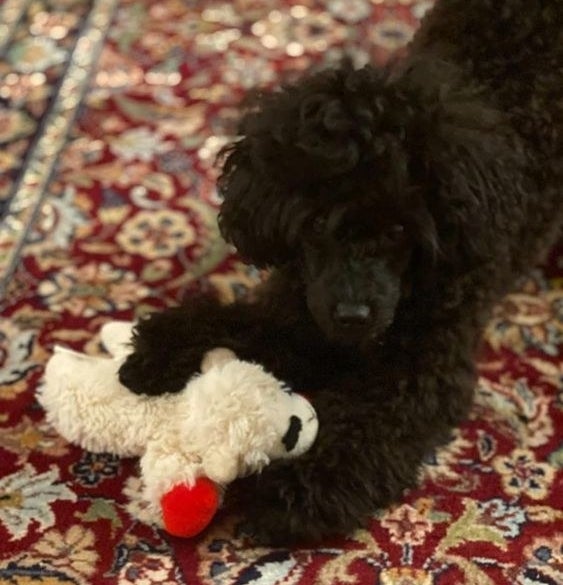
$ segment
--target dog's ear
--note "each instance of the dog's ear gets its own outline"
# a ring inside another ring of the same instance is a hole
[[[223,237],[237,248],[238,253],[246,260],[260,267],[279,266],[291,260],[293,256],[291,246],[287,239],[287,227],[284,222],[293,220],[286,210],[291,206],[289,193],[280,193],[280,183],[263,173],[259,172],[251,161],[249,151],[251,138],[245,137],[231,145],[223,153],[224,158],[222,172],[219,181],[219,190],[223,200],[219,217],[219,224]],[[299,204],[296,197],[294,203]]]
[[[293,259],[300,243],[299,237],[310,218],[319,208],[319,184],[328,185],[333,178],[353,170],[363,156],[371,153],[373,114],[361,99],[378,77],[373,69],[355,72],[345,67],[323,71],[303,78],[300,82],[270,93],[257,94],[240,123],[241,139],[223,151],[224,159],[218,190],[224,199],[218,220],[223,236],[237,247],[241,255],[260,266],[281,265]]]
[[[496,236],[494,226],[500,231],[504,230],[505,207],[516,204],[525,191],[525,154],[505,114],[488,104],[481,88],[472,87],[455,66],[439,61],[418,61],[406,72],[401,82],[405,91],[416,96],[418,112],[413,125],[411,152],[415,153],[412,165],[419,184],[424,185],[426,205],[435,222],[442,258],[452,266],[458,265],[466,270],[486,262],[493,247],[490,240]]]

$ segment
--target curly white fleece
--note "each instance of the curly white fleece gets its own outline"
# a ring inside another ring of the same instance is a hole
[[[272,459],[299,455],[309,448],[316,436],[318,422],[314,410],[306,400],[296,394],[288,393],[283,384],[258,365],[238,360],[229,350],[218,349],[208,354],[202,365],[205,372],[193,378],[181,393],[154,397],[134,395],[118,382],[117,372],[126,354],[132,325],[111,323],[103,328],[102,336],[105,346],[117,356],[113,358],[88,356],[57,347],[47,365],[43,385],[38,392],[38,400],[45,409],[48,421],[68,440],[92,451],[113,453],[122,456],[141,456],[141,474],[145,487],[144,498],[155,507],[162,495],[177,483],[186,482],[192,485],[197,477],[203,475],[224,486],[237,477],[260,469]],[[289,454],[281,440],[288,429],[290,419],[295,416],[301,419],[303,426],[297,445]]]

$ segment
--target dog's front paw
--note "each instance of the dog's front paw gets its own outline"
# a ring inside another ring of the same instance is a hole
[[[281,506],[274,506],[270,505],[266,507],[259,507],[244,519],[241,527],[244,534],[255,546],[274,547],[284,547],[298,545],[311,545],[319,541],[320,537],[316,534],[312,535],[304,529],[300,515],[294,512],[290,514]]]
[[[257,544],[272,546],[311,545],[319,542],[328,537],[346,533],[359,526],[361,521],[347,501],[339,501],[339,492],[333,492],[329,483],[321,476],[316,477],[307,473],[302,475],[293,463],[272,464],[261,474],[239,480],[231,485],[227,493],[227,503],[231,507],[244,513],[243,531]]]
[[[155,396],[167,393],[176,393],[182,390],[193,375],[199,371],[199,362],[195,361],[192,365],[183,359],[165,358],[161,355],[147,356],[139,352],[135,352],[127,357],[119,369],[118,376],[120,383],[134,393]]]

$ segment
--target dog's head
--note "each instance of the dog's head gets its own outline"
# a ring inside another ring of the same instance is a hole
[[[394,71],[379,71],[369,66],[358,71],[345,67],[312,75],[292,86],[260,96],[241,122],[241,138],[226,150],[220,189],[224,199],[219,220],[223,234],[247,260],[261,266],[291,265],[303,280],[310,312],[325,334],[334,340],[356,344],[380,336],[394,319],[403,299],[424,286],[438,286],[440,273],[469,270],[487,254],[487,241],[481,241],[483,214],[495,214],[497,194],[507,187],[517,188],[520,178],[518,157],[504,116],[486,105],[478,88],[468,86],[454,66],[431,59],[418,59]]]

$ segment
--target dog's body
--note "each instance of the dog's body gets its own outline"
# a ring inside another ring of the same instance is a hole
[[[228,150],[220,186],[225,197],[219,221],[224,234],[252,263],[275,268],[255,303],[221,306],[210,300],[198,300],[140,323],[133,353],[121,371],[121,380],[135,391],[151,393],[152,387],[176,392],[199,365],[203,353],[215,346],[231,347],[242,359],[255,359],[295,387],[308,392],[320,417],[319,435],[313,449],[299,460],[273,464],[259,476],[245,480],[248,512],[257,535],[271,542],[310,539],[349,531],[365,522],[376,508],[399,498],[404,489],[415,484],[423,457],[444,440],[469,410],[475,379],[475,354],[483,327],[494,304],[554,241],[562,219],[563,141],[563,0],[442,0],[426,18],[405,61],[389,71],[340,69],[323,72],[274,94],[262,96],[242,123],[242,138]],[[172,374],[155,384],[161,370]]]

